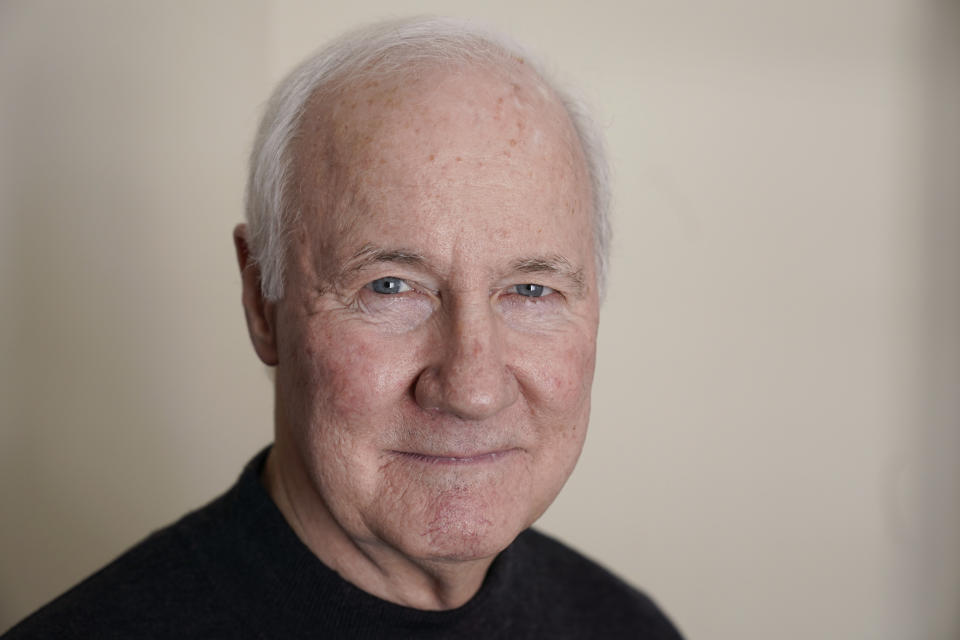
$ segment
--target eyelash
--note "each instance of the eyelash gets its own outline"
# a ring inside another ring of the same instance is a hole
[[[556,291],[548,286],[535,283],[521,283],[511,287],[517,295],[527,298],[536,299],[548,296]],[[528,291],[530,294],[537,293],[534,295],[529,295],[521,291],[521,288],[529,288]]]
[[[387,276],[372,281],[365,286],[376,293],[380,293],[384,295],[394,295],[413,290],[413,287],[404,279],[393,276]],[[395,282],[398,289],[397,291],[377,291],[376,284],[381,282],[393,285]]]
[[[405,279],[394,276],[386,276],[372,281],[365,286],[374,292],[384,295],[396,295],[401,293],[405,293],[414,289]],[[508,290],[524,298],[531,299],[537,299],[545,297],[557,292],[556,290],[548,286],[530,282],[531,283],[522,283],[510,286]],[[396,291],[388,291],[378,290],[378,283],[381,283],[388,288],[397,287]]]

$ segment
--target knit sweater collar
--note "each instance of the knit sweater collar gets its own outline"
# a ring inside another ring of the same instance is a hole
[[[249,603],[240,614],[254,628],[276,629],[285,627],[295,620],[301,629],[360,628],[424,629],[454,626],[494,603],[508,598],[507,588],[513,568],[509,548],[495,559],[478,593],[461,607],[443,611],[427,611],[406,607],[380,599],[350,584],[321,562],[296,535],[272,500],[260,479],[269,446],[249,463],[222,503],[227,512],[222,524],[225,535],[216,549],[198,549],[213,565],[209,575],[218,575],[225,562],[230,564],[234,584],[219,584],[218,589],[226,599],[235,594],[239,600]],[[239,596],[252,588],[261,594],[254,602]]]

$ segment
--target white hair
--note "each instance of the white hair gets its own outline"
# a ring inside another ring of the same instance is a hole
[[[602,296],[606,277],[610,238],[609,209],[610,201],[609,172],[601,133],[583,103],[551,82],[539,64],[517,44],[497,33],[467,21],[445,18],[419,17],[375,23],[348,33],[333,41],[305,60],[285,77],[272,94],[254,140],[246,193],[246,216],[251,257],[260,270],[262,293],[267,300],[278,300],[283,296],[285,266],[291,228],[299,215],[295,144],[302,118],[312,98],[320,93],[333,93],[369,75],[405,73],[423,63],[483,63],[503,66],[510,60],[521,59],[553,93],[568,115],[580,144],[585,161],[592,192],[594,249],[599,290]]]

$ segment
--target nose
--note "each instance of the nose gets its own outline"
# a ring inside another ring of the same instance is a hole
[[[478,304],[453,310],[441,330],[442,338],[437,346],[435,360],[419,374],[415,389],[416,402],[424,409],[437,410],[454,415],[465,420],[480,420],[493,416],[516,402],[519,392],[517,380],[509,369],[503,330],[493,310],[488,305]]]

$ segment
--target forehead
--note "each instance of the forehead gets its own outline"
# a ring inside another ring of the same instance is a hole
[[[451,143],[456,141],[435,134],[449,134],[452,128],[465,137],[482,132],[486,136],[472,141],[478,152],[482,151],[484,139],[490,147],[502,140],[528,141],[543,145],[552,144],[569,157],[576,147],[565,112],[542,82],[517,62],[516,68],[460,67],[426,68],[403,76],[373,77],[346,90],[329,107],[333,148],[362,154],[380,151],[372,143],[384,144],[391,142],[408,145],[427,144],[432,141]]]
[[[590,235],[590,195],[585,163],[567,114],[548,89],[518,61],[513,68],[460,67],[423,69],[406,77],[371,77],[311,108],[303,122],[301,185],[306,225],[317,228],[328,241],[327,251],[339,248],[328,244],[347,242],[357,229],[364,229],[371,220],[384,229],[442,229],[444,225],[471,224],[495,233],[504,226],[535,226],[545,245],[561,241],[560,235]],[[552,233],[542,233],[546,223]]]

